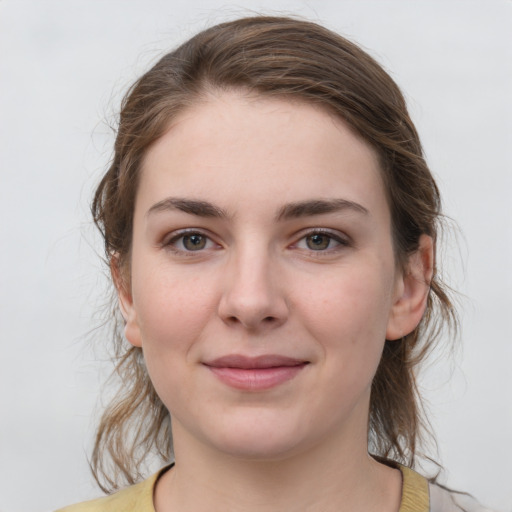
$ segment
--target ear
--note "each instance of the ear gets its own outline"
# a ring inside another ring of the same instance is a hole
[[[395,289],[395,294],[386,332],[386,339],[391,340],[399,339],[413,331],[419,324],[426,308],[434,266],[434,244],[431,236],[421,234],[417,251],[410,256],[402,275],[398,277]]]
[[[129,280],[121,267],[120,258],[118,254],[114,254],[110,261],[110,268],[112,277],[117,293],[120,310],[125,322],[124,330],[126,339],[134,346],[138,347],[142,346],[140,330],[136,310],[133,303],[133,299]]]

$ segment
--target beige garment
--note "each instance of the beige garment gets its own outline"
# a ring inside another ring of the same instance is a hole
[[[463,498],[449,492],[434,484],[429,484],[425,478],[407,467],[398,465],[402,475],[402,497],[399,512],[492,512],[479,506],[472,500],[463,504]],[[63,508],[55,512],[155,512],[153,504],[153,490],[158,479],[169,467],[163,469],[146,480],[109,496]]]

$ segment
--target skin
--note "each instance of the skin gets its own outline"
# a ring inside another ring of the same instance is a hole
[[[376,462],[367,455],[367,428],[370,388],[386,339],[397,339],[416,328],[424,311],[432,269],[432,241],[424,235],[405,272],[396,267],[392,241],[390,214],[375,152],[341,121],[320,108],[307,104],[249,96],[242,92],[225,92],[210,96],[180,115],[147,153],[136,200],[129,282],[116,278],[129,342],[143,349],[148,372],[158,394],[171,413],[177,466],[159,479],[154,498],[156,511],[267,510],[325,511],[399,510],[401,487],[400,472]],[[238,389],[220,380],[206,363],[232,353],[252,357],[271,354],[303,360],[303,366],[292,378],[267,389]]]

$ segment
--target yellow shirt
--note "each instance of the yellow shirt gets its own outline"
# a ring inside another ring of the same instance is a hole
[[[127,488],[109,496],[60,509],[55,512],[155,512],[153,504],[153,492],[157,479],[166,470],[164,469],[143,482]],[[400,466],[403,482],[401,504],[399,512],[429,512],[430,508],[429,501],[429,490],[428,481],[423,477],[407,467]]]

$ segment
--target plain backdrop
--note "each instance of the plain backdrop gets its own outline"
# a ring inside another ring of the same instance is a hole
[[[450,486],[470,491],[482,502],[502,512],[512,511],[512,371],[512,338],[508,324],[512,314],[512,98],[512,2],[504,0],[300,1],[273,0],[240,2],[156,0],[0,0],[0,341],[0,512],[45,511],[98,495],[88,470],[87,460],[99,407],[97,403],[100,386],[109,368],[101,349],[104,331],[95,330],[100,321],[97,312],[105,301],[100,242],[91,225],[88,208],[93,187],[109,161],[113,137],[110,127],[123,93],[134,79],[163,53],[200,29],[237,16],[257,12],[299,15],[320,22],[360,43],[378,59],[403,88],[425,147],[427,158],[443,193],[446,214],[457,221],[442,252],[444,271],[450,284],[460,291],[462,326],[459,349],[441,349],[420,380],[427,398],[431,421],[439,439],[439,460],[446,469],[444,477]]]

